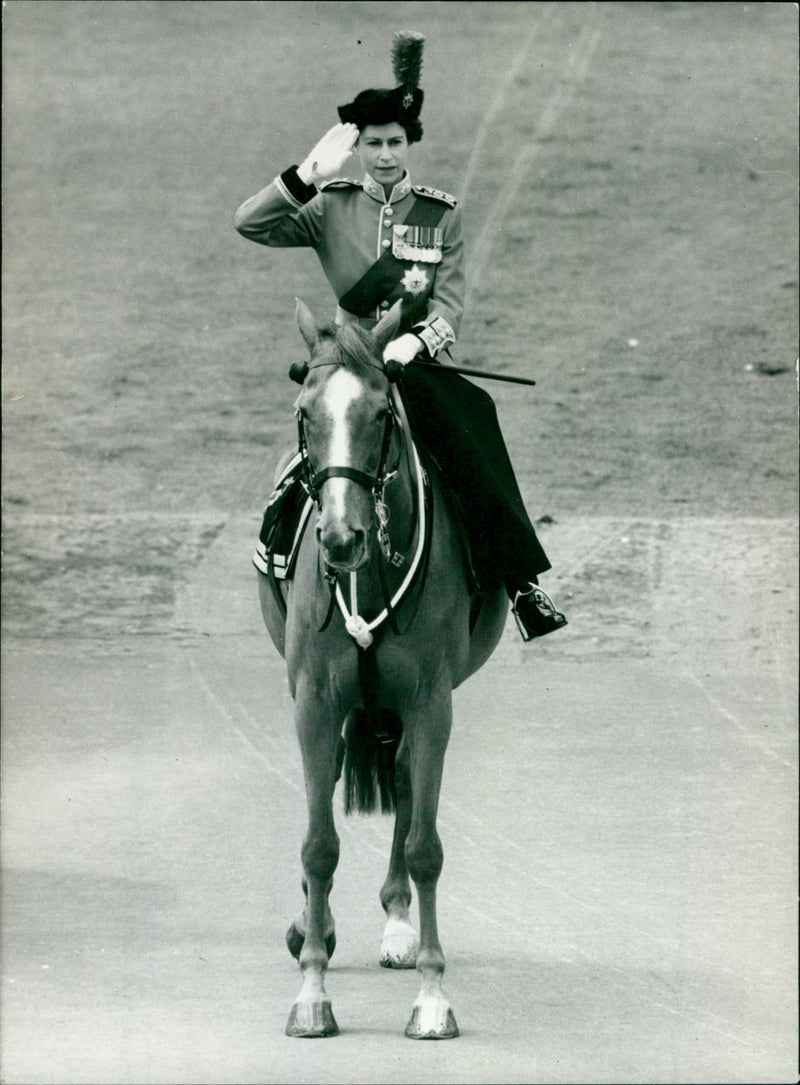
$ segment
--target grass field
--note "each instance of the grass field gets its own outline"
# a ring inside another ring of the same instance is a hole
[[[11,2],[4,13],[4,482],[8,623],[26,626],[40,586],[90,560],[90,577],[119,579],[119,560],[150,578],[162,598],[203,541],[178,522],[157,537],[130,513],[206,515],[209,532],[220,518],[252,509],[255,524],[276,455],[291,439],[292,387],[284,374],[303,346],[293,324],[293,298],[301,295],[323,318],[334,301],[311,252],[272,252],[245,242],[231,228],[234,207],[304,152],[335,118],[335,107],[364,85],[389,80],[388,45],[393,27],[410,24],[426,32],[424,139],[415,150],[413,177],[465,196],[471,298],[457,355],[461,361],[537,377],[536,390],[491,386],[532,515],[789,516],[796,514],[795,360],[797,335],[795,80],[796,9],[788,4],[27,3]],[[68,523],[78,514],[93,516],[94,560],[77,553]],[[29,525],[41,516],[58,518],[46,531]]]
[[[471,243],[484,249],[458,356],[538,378],[537,391],[496,391],[512,449],[536,514],[637,509],[643,514],[784,514],[794,511],[796,300],[795,9],[789,4],[459,4],[449,4],[139,3],[10,3],[5,9],[5,494],[9,506],[46,512],[247,507],[260,501],[267,465],[287,434],[292,393],[284,371],[302,348],[291,318],[296,293],[326,316],[333,302],[312,253],[274,253],[241,241],[230,221],[237,203],[301,155],[335,117],[334,107],[363,85],[387,80],[391,28],[412,23],[427,33],[425,135],[413,175],[459,194],[469,165],[471,176],[466,213]],[[474,140],[491,112],[480,146]]]

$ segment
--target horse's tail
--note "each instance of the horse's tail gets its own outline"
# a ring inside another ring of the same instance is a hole
[[[350,713],[345,730],[346,749],[344,764],[345,813],[374,813],[380,807],[382,813],[391,813],[396,809],[395,758],[402,736],[402,723],[398,714],[383,708],[376,720],[363,709],[357,708]]]

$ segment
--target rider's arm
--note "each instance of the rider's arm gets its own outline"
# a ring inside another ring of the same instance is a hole
[[[317,246],[322,238],[324,213],[324,198],[317,193],[317,184],[336,175],[349,157],[358,138],[358,128],[353,124],[338,124],[329,130],[315,146],[300,166],[292,166],[277,177],[271,184],[241,205],[235,214],[234,221],[237,231],[249,239],[265,245],[285,247],[298,246]]]
[[[317,246],[322,236],[324,217],[324,202],[314,185],[307,185],[299,178],[297,167],[293,166],[281,174],[268,186],[242,204],[235,213],[234,224],[238,232],[248,239],[265,245],[281,247]]]
[[[444,229],[443,258],[437,266],[433,287],[428,302],[427,316],[414,327],[413,331],[424,343],[428,353],[434,358],[442,349],[456,342],[464,307],[465,283],[463,269],[463,244],[461,210],[458,205],[447,212],[443,225]]]

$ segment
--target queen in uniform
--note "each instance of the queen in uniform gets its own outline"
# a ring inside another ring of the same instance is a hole
[[[235,214],[235,227],[245,238],[270,247],[313,247],[337,299],[335,324],[357,323],[370,329],[397,300],[402,300],[403,319],[397,337],[385,347],[384,358],[404,365],[414,360],[438,360],[456,342],[465,300],[461,211],[457,200],[443,191],[412,183],[408,168],[412,145],[422,139],[421,110],[424,96],[419,84],[424,36],[404,30],[394,35],[392,58],[396,87],[389,89],[367,89],[338,109],[340,122],[329,130],[300,164],[288,167],[268,186],[243,203]],[[538,584],[538,575],[550,568],[520,495],[490,395],[444,366],[441,373],[411,365],[404,370],[403,391],[414,434],[438,466],[457,504],[467,510],[474,577],[483,589],[505,584],[523,640],[529,640],[566,625],[566,620]],[[360,160],[361,170],[348,169],[354,156]]]

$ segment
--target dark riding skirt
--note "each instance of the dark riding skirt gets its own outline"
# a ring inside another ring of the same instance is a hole
[[[411,365],[404,368],[401,387],[413,434],[439,469],[460,507],[471,549],[474,568],[480,587],[490,589],[504,585],[511,595],[551,567],[526,511],[498,422],[495,404],[490,395],[458,374],[448,371],[446,366],[436,372]]]

